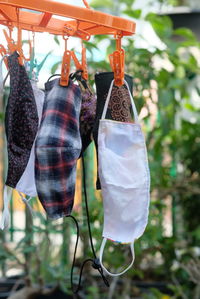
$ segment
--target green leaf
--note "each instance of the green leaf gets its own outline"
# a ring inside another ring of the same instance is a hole
[[[35,252],[36,248],[35,246],[29,246],[27,248],[26,246],[23,250],[22,249],[23,253],[28,253]]]
[[[100,8],[106,8],[104,7],[108,8],[112,8],[113,6],[113,1],[111,0],[103,0],[105,1],[99,0],[93,0],[90,4],[90,6],[97,9]]]
[[[49,51],[44,58],[40,64],[39,64],[37,72],[39,73],[43,66],[45,62],[49,56],[52,52],[53,51]]]
[[[194,34],[190,29],[186,28],[177,28],[179,29],[175,29],[173,33],[174,34],[181,36],[191,41],[192,39],[192,41],[196,41],[197,40],[195,35]]]
[[[176,78],[181,79],[183,79],[185,77],[186,73],[185,74],[185,69],[182,65],[178,65],[175,71],[176,75]]]
[[[191,104],[189,103],[185,103],[184,107],[189,110],[193,112],[197,112],[196,111],[195,107]]]
[[[22,42],[22,46],[23,44],[27,44],[31,41],[29,40],[23,40]]]
[[[198,87],[196,87],[196,90],[199,96],[200,96],[200,88]]]
[[[123,3],[126,3],[129,7],[133,5],[135,1],[136,0],[123,0]]]
[[[53,65],[51,69],[51,74],[55,74],[56,70],[57,70],[61,63],[61,61],[59,61]]]
[[[172,103],[173,97],[173,92],[169,90],[166,90],[162,89],[161,91],[160,89],[159,96],[159,101],[160,101],[162,106],[165,107],[166,107]]]
[[[54,41],[59,45],[60,45],[60,41],[59,40],[58,35],[54,35]]]
[[[159,15],[152,13],[148,13],[145,19],[150,22],[155,31],[158,35],[160,38],[164,39],[169,38],[171,37],[173,32],[172,27],[172,22],[170,18],[166,16],[157,16]]]
[[[137,19],[139,19],[141,16],[142,10],[141,9],[133,10],[128,9],[126,10],[125,10],[122,12],[130,17]]]

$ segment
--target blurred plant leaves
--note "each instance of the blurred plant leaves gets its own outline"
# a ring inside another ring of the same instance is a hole
[[[59,44],[60,46],[60,42],[58,36],[59,35],[54,35],[54,40],[58,46]]]
[[[192,31],[190,29],[186,28],[177,28],[179,29],[175,29],[173,32],[173,34],[175,34],[183,37],[188,40],[195,42],[197,41],[196,37]]]
[[[59,61],[53,65],[51,69],[51,74],[55,74],[56,71],[60,65],[61,65],[62,61]]]
[[[157,14],[153,13],[148,13],[145,19],[150,22],[153,28],[157,34],[161,39],[162,40],[169,39],[172,35],[173,31],[172,26],[172,22],[170,18],[166,16],[158,16]]]
[[[133,10],[129,9],[125,10],[122,12],[130,17],[137,19],[139,19],[141,16],[142,10],[140,9]]]

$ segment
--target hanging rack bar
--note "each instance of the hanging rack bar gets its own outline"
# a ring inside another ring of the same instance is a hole
[[[16,22],[16,12],[14,8],[12,7],[10,7],[10,9],[8,9],[9,7],[6,5],[0,5],[0,13],[5,19],[5,20],[9,21],[13,21],[14,19]]]
[[[46,27],[50,20],[52,16],[52,14],[50,13],[44,13],[44,14],[41,21],[39,25],[39,27]]]
[[[81,29],[84,29],[85,25],[85,21],[89,26],[99,25],[94,32],[95,33],[89,31],[90,34],[114,34],[119,30],[123,32],[123,35],[131,35],[135,33],[135,23],[129,20],[114,16],[91,9],[80,7],[75,6],[50,0],[0,0],[0,13],[2,10],[2,16],[0,19],[0,24],[5,24],[6,20],[15,23],[17,18],[13,16],[13,12],[12,8],[16,7],[20,8],[24,8],[33,11],[40,12],[46,14],[46,16],[42,15],[42,26],[46,21],[47,23],[45,31],[55,34],[62,34],[60,27],[56,27],[57,21],[56,17],[50,17],[50,15],[55,15],[74,19],[79,20]],[[34,30],[40,32],[42,31],[41,20],[41,16],[37,13],[30,12],[26,11],[21,11],[20,16],[20,21],[22,29],[30,30],[34,25]],[[65,21],[59,20],[59,24],[67,23]],[[39,22],[35,22],[39,15],[40,20]],[[7,9],[4,7],[7,6]],[[54,28],[51,26],[54,25]]]

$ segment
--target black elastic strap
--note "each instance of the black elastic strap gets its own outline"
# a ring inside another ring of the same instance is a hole
[[[53,77],[60,76],[61,76],[61,74],[54,74],[50,76],[47,81],[48,83]]]
[[[77,70],[76,72],[72,73],[69,75],[70,79],[74,80],[75,78],[77,81],[77,77],[79,81],[80,79],[81,81],[83,70]]]
[[[80,233],[79,226],[77,220],[72,216],[70,215],[66,216],[72,218],[75,223],[77,231],[77,235],[72,265],[71,270],[71,287],[74,294],[77,294],[80,289],[82,277],[83,270],[86,263],[91,262],[94,269],[98,270],[106,286],[109,287],[109,283],[105,276],[104,276],[102,267],[101,266],[99,260],[96,255],[92,239],[92,235],[91,231],[88,204],[87,194],[86,187],[86,183],[85,168],[84,159],[82,156],[83,181],[83,185],[85,201],[86,210],[87,218],[87,222],[89,234],[90,243],[94,259],[89,258],[83,261],[83,262],[81,266],[78,285],[76,289],[74,287],[73,278],[73,274],[75,263],[77,249]]]

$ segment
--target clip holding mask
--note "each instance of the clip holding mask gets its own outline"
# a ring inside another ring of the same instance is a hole
[[[114,83],[116,86],[120,86],[124,84],[124,77],[125,59],[125,53],[124,49],[121,48],[121,42],[122,34],[118,34],[120,35],[115,36],[116,40],[116,51],[109,55],[110,64],[113,72],[114,72]]]
[[[67,50],[67,43],[68,37],[63,36],[63,38],[65,41],[65,51],[63,55],[61,71],[60,85],[63,86],[68,86],[69,80],[70,69],[71,57],[71,51]]]

